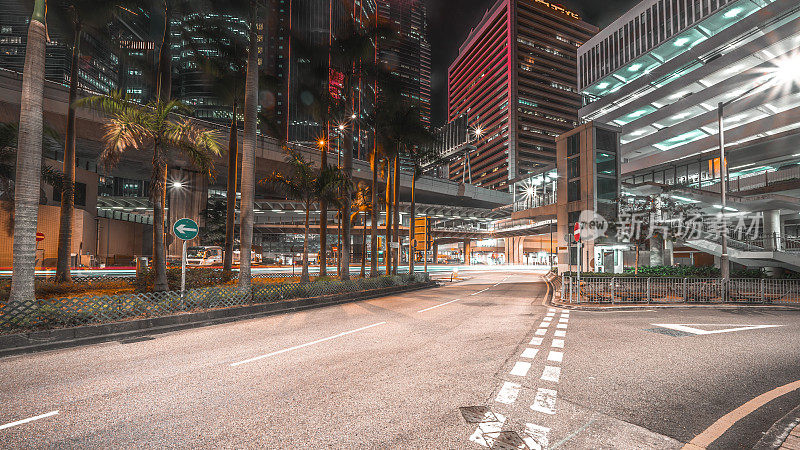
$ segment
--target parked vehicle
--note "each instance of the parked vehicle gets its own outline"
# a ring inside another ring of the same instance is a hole
[[[187,265],[192,266],[208,266],[222,264],[223,260],[223,249],[219,246],[195,246],[187,248]],[[237,257],[235,253],[234,258]]]

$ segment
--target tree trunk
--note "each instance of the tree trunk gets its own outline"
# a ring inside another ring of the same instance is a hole
[[[41,176],[43,115],[43,89],[45,66],[45,50],[46,32],[44,24],[44,0],[36,0],[33,16],[29,24],[22,85],[15,190],[15,212],[13,242],[13,260],[12,281],[9,304],[12,305],[35,300],[34,280],[35,274],[36,242],[35,238],[37,226]]]
[[[414,268],[416,248],[414,241],[416,236],[415,223],[415,190],[417,167],[416,169],[416,163],[412,174],[411,193],[410,223],[409,228],[409,274],[414,274]],[[422,257],[426,258],[426,255]]]
[[[362,254],[361,267],[360,274],[361,278],[365,278],[366,274],[366,257],[367,253],[366,244],[367,220],[367,211],[363,211],[363,218],[364,224],[363,222],[362,239]]]
[[[255,190],[255,162],[258,92],[257,36],[256,29],[256,8],[254,5],[251,14],[245,93],[245,102],[244,133],[241,176],[240,235],[240,257],[239,288],[243,290],[249,290],[251,286],[251,256],[254,219],[253,214]]]
[[[223,268],[223,277],[229,280],[232,276],[232,266],[234,246],[235,224],[235,211],[236,201],[238,165],[238,125],[236,116],[237,112],[235,102],[232,109],[233,113],[233,117],[231,122],[228,147],[228,165],[226,203],[226,229]]]
[[[166,272],[165,224],[167,169],[166,155],[164,153],[160,142],[156,141],[154,145],[153,166],[153,173],[151,177],[151,199],[154,208],[153,237],[153,265],[155,272],[154,287],[154,291],[168,291],[169,289]]]
[[[385,275],[391,275],[392,263],[392,248],[391,244],[392,240],[392,189],[393,191],[391,159],[387,157],[386,172],[386,182],[385,197],[386,209],[385,232],[385,267],[386,265]]]
[[[56,274],[55,276],[56,282],[70,282],[71,244],[74,209],[75,162],[76,157],[75,140],[75,110],[73,106],[76,96],[78,83],[77,76],[77,68],[80,49],[81,29],[80,23],[75,23],[74,40],[72,52],[68,105],[63,164],[63,176],[61,186],[61,201]]]
[[[370,276],[375,278],[378,274],[378,253],[377,232],[378,212],[379,210],[377,202],[378,172],[378,164],[376,150],[373,150],[371,157],[372,180],[371,181],[371,200],[372,204],[371,219],[371,237],[370,248],[371,252],[370,269]]]
[[[399,155],[395,155],[394,160],[394,166],[393,183],[394,185],[393,194],[394,209],[393,213],[394,219],[393,223],[394,229],[394,233],[393,237],[395,238],[397,243],[396,249],[396,255],[393,256],[393,266],[392,271],[393,275],[397,275],[397,273],[401,258],[401,249],[400,244],[402,240],[399,228],[400,224],[399,207],[400,206],[399,197],[400,178],[399,169]]]
[[[320,198],[320,246],[319,259],[320,277],[327,276],[327,245],[328,205],[326,200]],[[322,147],[321,152],[321,169],[327,168],[327,147],[328,143],[327,138],[330,136],[326,136],[325,143]]]
[[[343,163],[344,174],[346,179],[345,188],[340,200],[342,201],[342,211],[340,225],[342,240],[340,248],[341,254],[341,265],[340,280],[350,280],[349,268],[351,259],[351,197],[350,193],[352,188],[353,150],[353,140],[345,135],[345,139]]]
[[[302,261],[302,271],[300,281],[302,283],[307,283],[310,281],[309,272],[308,251],[309,229],[310,201],[306,201],[306,208],[304,230],[303,258]]]
[[[635,246],[635,263],[634,274],[638,276],[639,262],[639,249],[640,247],[638,243]]]
[[[162,37],[162,44],[159,52],[159,56],[157,80],[157,98],[165,102],[171,100],[171,84],[172,80],[171,63],[171,29],[170,25],[171,13],[171,0],[164,0],[164,13],[165,17],[164,26],[164,33]]]

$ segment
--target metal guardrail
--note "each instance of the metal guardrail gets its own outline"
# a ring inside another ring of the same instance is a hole
[[[413,282],[424,282],[430,280],[426,272],[412,275],[401,275],[390,277],[367,278],[348,281],[323,281],[308,283],[285,283],[264,285],[254,284],[249,291],[240,290],[237,286],[214,286],[187,290],[182,297],[180,291],[139,293],[32,300],[17,304],[0,304],[0,331],[8,331],[82,325],[136,318],[153,317],[201,309],[222,308],[263,303],[278,302],[286,300],[362,291],[401,285]]]
[[[800,279],[730,279],[727,284],[722,279],[716,278],[598,277],[581,278],[580,285],[575,277],[562,277],[561,292],[562,301],[575,304],[588,303],[660,303],[664,304],[675,303],[723,303],[727,302],[750,303],[800,304]]]

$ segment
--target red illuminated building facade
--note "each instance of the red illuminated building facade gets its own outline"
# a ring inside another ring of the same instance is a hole
[[[581,20],[577,14],[560,5],[539,0],[498,0],[487,12],[459,49],[459,54],[448,70],[448,120],[452,120],[463,114],[467,115],[477,149],[469,155],[469,166],[460,161],[451,164],[449,176],[454,180],[461,180],[467,166],[473,184],[492,189],[508,190],[513,180],[543,172],[555,166],[556,154],[555,137],[578,126],[577,110],[581,106],[577,82],[576,56],[578,47],[598,32],[598,28]]]

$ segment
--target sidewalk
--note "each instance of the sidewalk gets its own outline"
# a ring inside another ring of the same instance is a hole
[[[793,450],[800,450],[800,424],[797,424],[789,434],[783,444],[778,448],[782,449]]]

